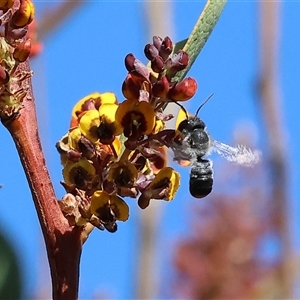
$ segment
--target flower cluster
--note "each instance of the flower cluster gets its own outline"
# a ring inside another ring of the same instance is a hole
[[[138,205],[143,209],[149,205],[151,199],[158,199],[169,201],[173,199],[180,184],[180,175],[167,165],[167,148],[176,135],[176,129],[165,129],[165,122],[174,116],[164,114],[164,108],[168,102],[186,101],[195,94],[197,87],[196,80],[190,77],[180,82],[173,82],[171,78],[188,65],[188,53],[181,51],[173,54],[173,44],[168,36],[164,39],[154,36],[152,44],[146,45],[144,52],[149,61],[148,67],[135,58],[133,54],[128,54],[125,59],[125,65],[128,72],[122,86],[122,90],[125,100],[120,104],[113,93],[93,93],[80,100],[73,108],[69,131],[56,145],[61,157],[63,169],[64,186],[68,194],[60,202],[63,211],[70,221],[77,225],[82,226],[88,222],[99,228],[114,232],[117,228],[116,221],[126,221],[129,216],[129,208],[123,198],[128,197],[137,199]]]
[[[26,80],[32,76],[32,72],[27,72],[19,69],[18,66],[27,60],[31,51],[31,40],[28,36],[28,27],[33,20],[35,11],[33,3],[31,0],[21,0],[17,1],[11,0],[0,0],[0,24],[2,33],[0,39],[0,116],[4,122],[5,121],[17,117],[22,106],[22,102],[27,93],[29,87]]]

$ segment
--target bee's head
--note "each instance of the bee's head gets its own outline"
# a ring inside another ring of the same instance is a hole
[[[204,130],[206,126],[204,122],[198,117],[198,114],[200,110],[210,99],[213,95],[212,93],[200,106],[199,106],[196,112],[195,116],[190,116],[184,107],[180,104],[176,102],[175,102],[177,105],[181,107],[186,116],[186,119],[180,122],[177,128],[177,130],[181,132],[185,131],[187,132],[191,132],[196,129],[200,129]]]
[[[196,129],[202,129],[204,130],[206,126],[205,124],[199,117],[195,116],[191,116],[181,122],[178,127],[177,130],[179,130],[181,132],[185,131],[190,132],[191,132]]]

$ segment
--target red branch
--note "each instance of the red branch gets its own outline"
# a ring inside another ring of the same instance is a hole
[[[82,247],[81,236],[81,229],[78,227],[71,227],[68,223],[60,210],[45,162],[45,158],[42,149],[38,132],[34,100],[30,78],[26,84],[30,85],[30,90],[23,102],[24,108],[21,109],[19,117],[4,124],[11,134],[15,143],[27,178],[43,233],[45,241],[52,279],[52,285],[53,299],[77,299],[78,292],[79,270],[79,265]],[[29,71],[29,63],[26,62],[19,65],[17,71]]]

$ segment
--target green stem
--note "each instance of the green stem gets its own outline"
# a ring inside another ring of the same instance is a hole
[[[204,46],[206,42],[214,28],[222,12],[227,0],[208,0],[190,36],[187,40],[178,43],[178,46],[175,47],[175,51],[180,47],[189,54],[189,64],[185,69],[178,73],[174,76],[173,81],[181,81],[186,75]],[[183,43],[184,43],[184,47],[182,48]]]

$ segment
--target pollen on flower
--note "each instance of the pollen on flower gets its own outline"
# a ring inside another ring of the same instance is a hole
[[[188,65],[188,54],[181,50],[179,54],[173,53],[173,44],[170,38],[153,37],[153,43],[145,46],[145,56],[149,61],[148,65],[144,64],[131,53],[125,57],[125,66],[128,73],[122,85],[122,90],[125,100],[118,103],[116,96],[111,92],[102,93],[94,92],[81,99],[74,107],[72,111],[69,133],[63,142],[59,142],[57,147],[64,163],[63,175],[64,179],[63,185],[66,189],[67,193],[71,193],[79,199],[78,208],[79,214],[75,218],[76,226],[85,226],[87,222],[102,230],[105,229],[111,232],[117,231],[117,221],[126,221],[129,216],[129,207],[125,201],[127,197],[137,199],[137,204],[143,209],[150,205],[152,199],[168,201],[173,200],[180,184],[180,174],[167,165],[167,149],[176,135],[176,129],[167,129],[165,122],[174,116],[164,114],[165,105],[173,101],[186,101],[195,94],[197,86],[196,79],[188,78],[178,83],[173,80],[174,75]]]

